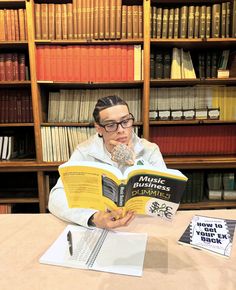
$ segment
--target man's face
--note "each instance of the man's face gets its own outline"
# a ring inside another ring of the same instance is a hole
[[[119,123],[117,130],[114,132],[106,132],[105,128],[99,126],[99,124],[95,124],[96,129],[99,134],[103,136],[103,138],[106,148],[110,153],[114,146],[115,145],[111,145],[110,142],[112,140],[128,145],[128,144],[131,139],[133,127],[126,128],[123,128]],[[122,121],[127,119],[130,118],[130,114],[128,109],[126,105],[117,105],[112,107],[105,109],[100,112],[100,123],[104,125]]]

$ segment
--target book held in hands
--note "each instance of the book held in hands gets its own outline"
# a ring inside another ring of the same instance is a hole
[[[130,167],[122,174],[120,170],[112,166],[100,163],[83,161],[78,163],[63,164],[59,168],[59,172],[64,186],[69,208],[91,208],[103,211],[121,208],[128,210],[134,211],[139,214],[161,217],[170,221],[177,210],[188,179],[180,171],[172,169],[159,169],[155,167],[143,165],[135,165]]]
[[[233,240],[236,223],[236,220],[225,219],[209,217],[195,215],[181,237],[178,242],[185,245],[189,245],[193,247],[211,252],[226,257],[230,257]]]

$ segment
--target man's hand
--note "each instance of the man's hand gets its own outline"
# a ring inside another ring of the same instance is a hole
[[[112,160],[118,163],[130,165],[134,165],[135,157],[134,151],[133,149],[133,145],[131,139],[128,145],[123,144],[113,140],[112,141],[111,139],[110,144],[114,146],[111,152]]]
[[[122,209],[118,209],[120,210],[104,212],[100,211],[96,212],[93,216],[93,223],[99,228],[113,229],[118,227],[127,226],[128,226],[135,217],[135,215],[133,212],[129,212],[129,210],[123,217],[123,211]]]

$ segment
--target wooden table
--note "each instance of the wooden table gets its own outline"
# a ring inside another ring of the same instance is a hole
[[[119,229],[123,231],[142,232],[148,232],[148,242],[144,265],[144,272],[142,277],[126,276],[101,272],[60,267],[40,264],[38,261],[40,257],[67,225],[50,214],[18,214],[0,215],[0,290],[62,290],[82,289],[87,290],[114,290],[119,289],[144,290],[161,289],[202,290],[236,290],[236,241],[234,241],[232,252],[229,259],[176,243],[189,223],[191,218],[194,214],[223,218],[236,219],[236,210],[208,210],[206,211],[178,211],[172,222],[167,222],[149,217],[137,217],[129,227]]]

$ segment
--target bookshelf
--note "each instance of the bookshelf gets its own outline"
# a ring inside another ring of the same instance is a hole
[[[151,66],[150,56],[153,50],[170,50],[175,47],[196,52],[200,50],[225,49],[235,50],[236,46],[236,38],[231,37],[219,38],[206,37],[190,38],[151,38],[151,30],[150,15],[153,6],[165,8],[180,7],[184,5],[207,5],[220,4],[228,1],[187,1],[176,1],[126,0],[116,2],[126,6],[142,6],[143,15],[142,35],[137,37],[123,38],[95,39],[91,36],[82,38],[75,37],[60,39],[44,39],[35,35],[36,24],[34,16],[35,7],[46,3],[55,5],[56,1],[26,0],[28,1],[0,1],[0,9],[8,9],[25,8],[27,17],[27,31],[28,39],[24,41],[0,41],[0,48],[4,50],[13,50],[26,52],[29,62],[29,80],[21,81],[0,81],[0,91],[7,89],[26,89],[31,92],[33,116],[33,122],[0,123],[0,132],[9,130],[27,132],[34,141],[34,156],[29,158],[4,160],[0,160],[0,176],[5,172],[9,173],[8,178],[19,172],[23,172],[27,187],[27,176],[34,176],[34,188],[32,197],[5,199],[0,199],[0,203],[6,204],[23,203],[36,203],[39,207],[39,211],[44,213],[47,209],[46,204],[48,192],[48,176],[55,173],[62,161],[45,161],[43,145],[43,128],[55,129],[51,128],[63,128],[69,132],[77,128],[92,128],[92,120],[80,122],[59,121],[49,122],[48,118],[49,94],[54,92],[69,91],[84,91],[97,93],[103,90],[117,90],[121,91],[137,89],[140,95],[140,119],[136,121],[135,125],[144,138],[151,139],[153,130],[157,128],[174,126],[182,129],[186,126],[196,126],[208,125],[217,126],[224,125],[235,126],[235,119],[227,120],[172,120],[149,120],[150,98],[152,89],[159,90],[163,88],[180,88],[202,86],[224,86],[228,87],[236,85],[236,76],[224,79],[212,78],[180,79],[173,79],[167,78],[159,79],[151,78],[150,72]],[[143,51],[143,66],[142,79],[123,81],[118,80],[94,81],[79,81],[44,79],[38,79],[37,73],[38,65],[36,56],[39,47],[71,48],[94,47],[95,51],[97,47],[106,48],[110,46],[114,48],[140,45]],[[206,155],[164,156],[168,167],[177,168],[181,170],[202,170],[206,172],[219,169],[235,171],[236,163],[235,153],[230,155]],[[185,209],[202,208],[209,208],[236,207],[236,201],[217,201],[205,200],[197,203],[186,203],[180,206]],[[70,4],[74,1],[60,1],[64,3]],[[82,3],[80,0],[73,3]]]

